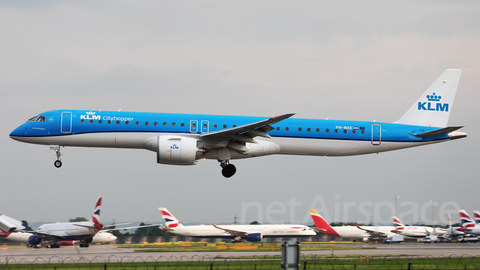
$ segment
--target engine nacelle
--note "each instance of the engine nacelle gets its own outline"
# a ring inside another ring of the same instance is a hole
[[[254,242],[261,241],[262,239],[262,234],[260,233],[252,233],[248,235],[246,239],[247,241]]]
[[[42,239],[39,237],[35,235],[33,235],[28,238],[28,243],[33,246],[35,246],[39,244],[40,244]]]
[[[147,149],[152,150],[157,152],[157,163],[163,164],[178,165],[195,165],[196,161],[201,153],[201,150],[199,146],[201,146],[201,142],[196,138],[172,135],[163,135],[155,138],[152,138],[146,142],[145,147]]]

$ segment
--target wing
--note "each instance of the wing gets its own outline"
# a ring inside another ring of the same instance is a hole
[[[381,236],[385,237],[389,235],[390,234],[381,231],[373,230],[366,229],[359,226],[360,225],[355,224],[355,225],[357,228],[366,232],[370,235],[373,236]]]
[[[65,236],[55,234],[45,233],[40,232],[36,231],[21,231],[25,233],[30,233],[44,238],[57,239],[61,239]]]
[[[126,230],[139,228],[148,227],[158,227],[162,225],[160,224],[156,224],[152,225],[136,226],[129,227],[125,227],[112,229],[105,229],[101,231],[112,232],[110,231]]]
[[[222,148],[226,147],[235,150],[240,153],[245,153],[246,150],[245,143],[257,143],[253,138],[259,136],[269,138],[271,137],[266,133],[274,129],[271,125],[291,117],[296,114],[292,113],[290,114],[285,114],[268,118],[264,120],[253,123],[227,129],[206,133],[201,135],[202,140],[206,142],[209,147],[214,148]]]
[[[212,227],[213,226],[218,229],[221,230],[225,231],[226,233],[231,235],[234,236],[247,237],[249,233],[250,232],[235,230],[229,229],[220,227],[215,224],[212,223]]]

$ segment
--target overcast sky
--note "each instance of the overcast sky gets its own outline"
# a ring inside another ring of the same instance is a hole
[[[405,223],[418,221],[431,223],[430,199],[434,201],[434,219],[445,222],[449,211],[454,221],[458,221],[457,208],[480,211],[478,153],[479,149],[480,23],[480,1],[112,1],[0,1],[0,110],[2,117],[0,144],[1,183],[0,213],[31,222],[62,222],[77,216],[89,217],[99,193],[103,194],[102,222],[109,224],[111,220],[161,222],[157,207],[166,207],[183,223],[232,223],[235,214],[241,222],[314,224],[306,213],[311,206],[331,221],[389,222],[394,208],[394,196],[398,195],[398,212]],[[217,161],[206,160],[189,167],[156,164],[155,153],[145,150],[63,148],[63,167],[57,170],[53,165],[56,156],[47,146],[25,144],[10,139],[7,134],[31,117],[45,111],[57,109],[80,109],[269,116],[294,112],[298,118],[321,118],[391,122],[397,120],[444,70],[457,67],[463,71],[449,125],[464,125],[468,138],[445,143],[373,155],[335,158],[292,156],[274,156],[234,161],[238,172],[230,179],[224,179]]]

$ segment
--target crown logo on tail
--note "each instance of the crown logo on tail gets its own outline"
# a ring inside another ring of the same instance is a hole
[[[441,101],[439,100],[443,97],[439,96],[437,96],[434,92],[432,95],[428,95],[426,96],[429,101],[437,101],[435,102]]]

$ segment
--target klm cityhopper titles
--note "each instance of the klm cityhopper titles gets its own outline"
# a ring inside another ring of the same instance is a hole
[[[221,164],[223,177],[232,177],[237,170],[230,160],[278,154],[324,156],[344,156],[376,153],[448,141],[454,139],[466,137],[466,133],[458,131],[462,126],[447,126],[448,121],[461,73],[459,69],[445,70],[441,75],[398,121],[391,123],[291,118],[293,113],[270,117],[258,117],[131,112],[80,110],[57,110],[45,112],[33,117],[10,133],[10,138],[22,142],[47,145],[56,152],[57,158],[53,165],[58,168],[62,166],[60,148],[66,146],[145,149],[156,152],[157,162],[162,164],[177,165],[195,165],[198,159],[215,159]]]

